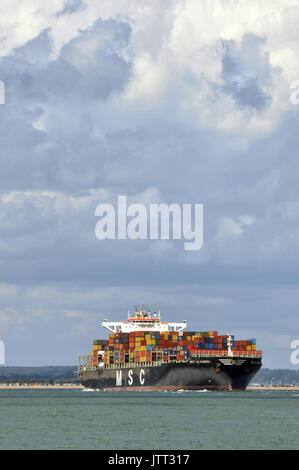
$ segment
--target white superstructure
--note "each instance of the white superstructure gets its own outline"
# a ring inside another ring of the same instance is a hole
[[[121,322],[110,321],[105,319],[102,323],[102,326],[108,330],[113,333],[120,333],[118,332],[129,333],[135,331],[157,331],[161,332],[166,331],[175,331],[179,332],[183,330],[187,326],[187,322],[184,319],[180,322],[173,323],[167,322],[162,321],[160,313],[146,311],[143,306],[140,310],[136,310],[132,316],[128,311],[128,320]]]

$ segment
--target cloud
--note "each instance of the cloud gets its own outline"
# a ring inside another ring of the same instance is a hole
[[[24,4],[11,0],[2,4],[6,20],[1,44],[0,79],[5,81],[6,105],[0,107],[0,279],[4,286],[1,310],[7,336],[21,318],[30,357],[34,359],[39,338],[44,337],[50,352],[53,340],[58,349],[68,342],[71,349],[70,362],[78,347],[86,348],[99,315],[118,316],[140,297],[180,319],[181,312],[200,328],[202,320],[210,329],[253,330],[289,337],[295,329],[297,311],[298,251],[298,110],[289,101],[290,82],[297,78],[299,63],[297,51],[299,6],[292,0],[245,3],[241,0],[228,4],[222,0],[214,0],[205,6],[194,0],[164,2],[139,0],[66,2],[61,0],[41,7],[37,0],[29,0]],[[102,202],[116,203],[118,194],[127,195],[129,203],[204,203],[204,246],[199,252],[185,253],[181,241],[98,241],[95,236],[95,207]],[[286,343],[283,363],[288,364]],[[70,324],[73,332],[72,341],[68,337]]]
[[[68,15],[76,13],[83,10],[87,8],[87,5],[81,0],[67,0],[65,3],[63,10],[57,13],[57,17],[64,15]]]
[[[243,231],[241,227],[241,225],[236,222],[231,218],[223,218],[220,222],[219,230],[218,235],[220,239],[227,238],[232,238],[237,237],[241,235]]]
[[[19,314],[17,310],[12,308],[7,307],[1,310],[0,311],[0,325],[1,329],[12,328],[14,329],[19,327],[22,326],[23,320],[23,316]]]
[[[96,187],[107,164],[104,136],[99,135],[92,117],[94,104],[94,100],[105,100],[110,94],[121,92],[130,75],[130,63],[122,57],[121,51],[127,44],[131,29],[126,25],[113,20],[105,22],[98,20],[91,30],[82,31],[77,38],[64,47],[57,59],[50,58],[53,47],[49,29],[41,32],[39,36],[18,48],[9,56],[2,58],[0,65],[0,72],[6,86],[6,105],[1,107],[1,133],[0,142],[2,150],[3,162],[0,178],[2,189],[46,188],[51,190],[59,184],[62,189],[74,188],[75,178],[81,187]]]
[[[130,28],[127,24],[118,22],[113,20],[104,22],[99,20],[94,23],[92,30],[88,30],[80,33],[79,37],[72,40],[61,50],[60,60],[73,67],[79,72],[81,79],[79,85],[81,98],[84,99],[85,95],[93,99],[101,99],[106,98],[114,91],[122,91],[125,83],[129,80],[130,74],[130,65],[122,56],[122,52],[127,45],[130,35]]]
[[[121,91],[130,76],[130,64],[122,56],[122,51],[127,45],[130,34],[130,28],[127,24],[118,22],[114,20],[105,21],[99,20],[95,21],[91,29],[80,31],[79,35],[62,48],[58,57],[53,58],[54,46],[50,28],[45,29],[36,37],[16,49],[8,56],[2,57],[0,64],[1,76],[5,83],[8,99],[6,104],[15,103],[20,106],[38,105],[43,106],[51,100],[52,96],[59,96],[64,100],[65,94],[79,96],[83,102],[86,98],[97,99],[107,98],[112,91]]]
[[[235,41],[224,41],[223,46],[225,52],[222,58],[222,76],[224,83],[223,90],[234,98],[239,105],[257,110],[263,110],[271,104],[271,96],[264,91],[271,87],[271,77],[274,72],[269,61],[269,53],[262,51],[265,44],[265,39],[252,34],[246,34],[243,37],[239,48]]]

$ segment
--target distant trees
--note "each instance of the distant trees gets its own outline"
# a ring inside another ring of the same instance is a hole
[[[0,383],[53,383],[59,381],[62,383],[69,382],[76,382],[77,376],[77,366],[56,366],[34,367],[12,367],[2,366],[0,369]]]
[[[261,385],[271,385],[271,384],[279,386],[280,385],[299,385],[299,370],[281,369],[273,369],[263,368],[253,378],[252,382],[257,383]]]

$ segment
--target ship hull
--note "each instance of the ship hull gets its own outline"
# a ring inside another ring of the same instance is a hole
[[[102,368],[84,371],[79,371],[79,378],[82,384],[88,388],[109,391],[148,391],[171,390],[216,390],[220,391],[229,390],[244,390],[261,367],[261,358],[254,358],[223,357],[221,358],[201,358],[196,360],[181,362],[162,363],[158,365],[149,364],[129,366],[127,363],[125,367]]]

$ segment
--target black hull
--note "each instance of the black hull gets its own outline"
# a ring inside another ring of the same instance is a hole
[[[195,361],[164,363],[157,365],[148,364],[140,365],[133,364],[130,369],[126,363],[126,367],[98,369],[79,372],[79,378],[82,384],[88,388],[109,391],[126,391],[130,390],[137,391],[170,390],[200,390],[204,389],[211,390],[245,390],[252,379],[261,367],[261,358],[225,358],[202,358]]]

